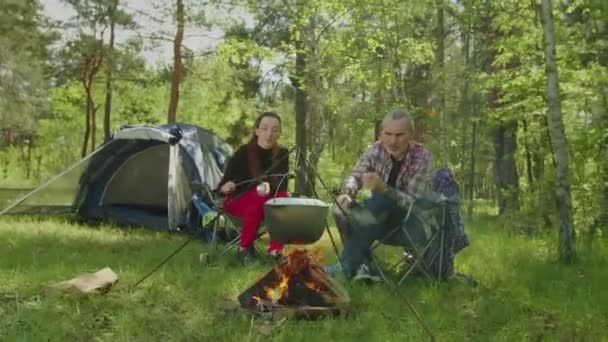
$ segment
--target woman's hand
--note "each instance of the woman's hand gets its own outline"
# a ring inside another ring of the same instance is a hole
[[[224,195],[228,195],[233,192],[234,192],[236,188],[236,184],[234,182],[230,181],[227,181],[220,189],[220,193]]]
[[[257,187],[257,191],[260,196],[265,196],[269,194],[271,189],[270,188],[270,184],[267,182],[261,182]]]

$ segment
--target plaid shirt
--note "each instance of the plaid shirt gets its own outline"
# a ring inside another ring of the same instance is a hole
[[[385,194],[395,199],[400,206],[406,207],[412,202],[414,198],[422,196],[428,184],[431,172],[432,156],[421,144],[412,142],[409,146],[404,162],[403,162],[396,181],[396,188],[389,187],[385,190]],[[343,192],[353,197],[355,196],[362,186],[362,174],[366,172],[375,172],[387,183],[392,166],[392,161],[390,155],[381,142],[376,142],[370,146],[364,154],[359,159],[351,174],[346,180],[343,187]]]

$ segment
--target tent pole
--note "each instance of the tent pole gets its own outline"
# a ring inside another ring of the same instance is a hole
[[[94,152],[88,155],[84,158],[74,164],[67,169],[52,178],[46,182],[35,189],[26,194],[11,204],[0,212],[0,216],[6,213],[23,202],[30,197],[45,188],[56,180],[60,178],[64,175],[83,163],[89,159],[94,155],[100,151],[103,145],[98,147]]]

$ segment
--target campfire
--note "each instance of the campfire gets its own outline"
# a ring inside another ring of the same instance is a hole
[[[337,282],[330,277],[315,263],[313,254],[307,250],[297,249],[290,253],[284,261],[278,264],[252,286],[239,295],[238,300],[242,308],[268,318],[272,318],[277,316],[305,318],[312,319],[325,315],[345,315],[350,302],[348,294]]]

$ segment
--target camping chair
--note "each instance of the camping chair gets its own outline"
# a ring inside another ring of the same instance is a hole
[[[402,265],[406,265],[404,274],[399,281],[400,285],[413,271],[418,271],[432,279],[441,281],[454,274],[453,262],[455,253],[466,247],[469,243],[460,214],[460,196],[459,187],[451,171],[447,168],[439,168],[434,171],[430,184],[431,196],[416,199],[410,206],[407,214],[402,224],[385,236],[384,244],[404,247],[405,255],[391,269]]]
[[[227,244],[225,250],[220,251],[220,255],[224,255],[232,248],[238,244],[240,239],[240,229],[241,223],[240,219],[229,214],[222,209],[222,205],[224,198],[215,193],[205,184],[196,184],[196,190],[192,197],[192,204],[197,209],[198,215],[197,221],[201,229],[201,238],[211,243],[210,251],[215,252],[218,239],[224,240]],[[211,222],[211,226],[206,226]]]
[[[232,250],[239,246],[241,228],[242,224],[241,219],[226,212],[222,208],[224,197],[218,195],[209,188],[206,184],[196,183],[195,186],[196,190],[192,198],[192,204],[197,210],[200,219],[197,220],[202,229],[201,234],[202,238],[210,243],[209,252],[201,254],[201,261],[209,262],[216,257],[220,257],[227,254]],[[225,246],[218,252],[217,245],[220,240],[226,242]],[[267,232],[262,226],[258,231],[257,239]],[[206,227],[206,223],[213,221],[212,227]],[[219,217],[214,217],[219,214]]]
[[[416,199],[409,207],[405,218],[401,224],[389,233],[369,250],[372,251],[380,245],[403,247],[405,254],[398,262],[389,268],[390,270],[398,268],[403,265],[405,271],[398,284],[403,283],[408,276],[416,271],[433,280],[440,281],[450,276],[453,272],[453,236],[454,226],[447,214],[447,209],[449,204],[446,200],[436,201],[425,199]],[[373,262],[384,280],[388,280],[381,268],[374,253],[370,253]]]

